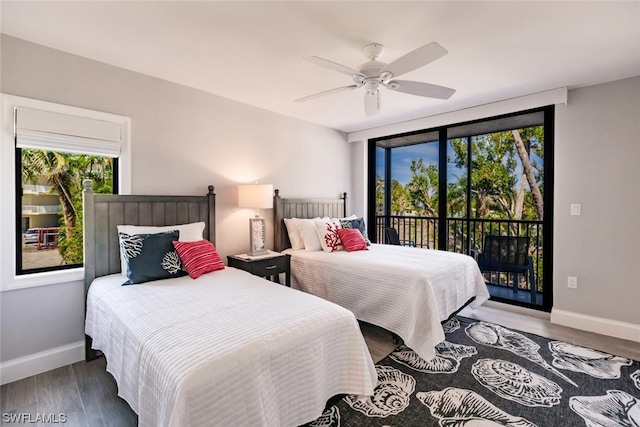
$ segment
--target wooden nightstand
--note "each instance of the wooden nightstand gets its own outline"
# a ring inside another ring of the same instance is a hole
[[[290,255],[272,252],[270,254],[262,257],[248,257],[245,255],[231,255],[227,256],[228,266],[240,269],[248,272],[254,275],[269,278],[273,281],[279,283],[279,274],[285,273],[285,285],[289,288],[291,284],[290,271]]]

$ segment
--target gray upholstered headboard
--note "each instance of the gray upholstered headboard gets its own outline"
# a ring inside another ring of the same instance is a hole
[[[334,218],[345,217],[348,215],[347,208],[347,192],[343,193],[341,197],[336,199],[316,198],[281,198],[276,188],[274,198],[274,250],[281,251],[291,247],[287,231],[284,222],[284,218],[307,218],[322,217],[326,216]]]
[[[204,237],[215,244],[215,197],[213,185],[208,187],[208,194],[201,196],[120,195],[93,194],[91,180],[83,182],[84,251],[85,293],[93,280],[98,277],[121,271],[117,225],[133,225],[156,226],[176,225],[197,222],[205,222]]]

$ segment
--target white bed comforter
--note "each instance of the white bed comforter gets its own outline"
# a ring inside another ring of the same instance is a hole
[[[97,278],[90,287],[87,302],[86,333],[92,337],[94,348],[102,350],[108,362],[107,369],[116,379],[119,395],[126,400],[138,415],[140,426],[296,426],[317,418],[331,396],[341,393],[371,395],[377,379],[375,369],[355,318],[348,310],[310,295],[275,284],[233,268],[226,268],[193,280],[188,277],[151,282],[141,285],[121,286],[124,277],[119,274]]]
[[[482,275],[474,259],[466,255],[449,252],[390,245],[372,244],[367,251],[308,252],[304,250],[287,250],[291,257],[292,286],[340,305],[352,311],[358,319],[377,325],[397,334],[404,342],[424,359],[429,360],[435,356],[434,347],[445,338],[441,323],[462,307],[466,302],[475,297],[470,307],[477,307],[490,297]]]

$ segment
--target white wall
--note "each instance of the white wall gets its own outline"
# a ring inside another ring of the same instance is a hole
[[[578,327],[591,327],[600,320],[613,328],[626,327],[640,342],[640,285],[638,279],[638,266],[640,258],[640,165],[640,77],[569,91],[568,105],[556,107],[555,147],[554,284],[554,306],[551,320]],[[567,276],[577,276],[578,289],[567,289]],[[581,216],[570,216],[570,204],[581,204]],[[597,331],[603,333],[611,333],[607,328]]]
[[[367,152],[367,141],[356,141],[350,143],[351,167],[351,176],[353,192],[349,195],[350,205],[350,209],[349,213],[362,217],[367,218],[367,175],[368,171]]]
[[[223,256],[248,250],[248,219],[254,212],[237,208],[237,182],[273,183],[283,197],[336,197],[344,191],[352,194],[349,146],[343,133],[269,112],[197,90],[86,59],[3,35],[1,41],[0,92],[131,117],[132,194],[205,194],[207,185],[215,184],[217,196],[217,247]],[[0,292],[0,362],[6,366],[12,360],[76,343],[84,339],[83,326],[84,302],[81,282]],[[261,213],[269,219],[268,232],[273,230],[272,211],[265,210]],[[269,232],[268,245],[272,248],[273,236]]]

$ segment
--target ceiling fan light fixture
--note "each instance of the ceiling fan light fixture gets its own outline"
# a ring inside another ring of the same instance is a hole
[[[378,90],[380,86],[380,82],[378,79],[374,78],[369,78],[365,79],[364,84],[365,88],[369,94],[375,94]]]
[[[367,117],[371,117],[376,115],[379,113],[380,109],[381,102],[380,97],[380,91],[374,91],[373,93],[369,92],[365,92],[364,107],[365,105],[365,113]]]
[[[368,117],[379,113],[380,107],[380,85],[390,90],[428,98],[448,99],[455,93],[454,89],[427,83],[405,80],[390,80],[392,79],[426,65],[447,54],[447,50],[434,41],[407,53],[388,64],[377,61],[384,51],[384,46],[377,43],[366,45],[362,50],[369,61],[361,65],[357,70],[322,58],[313,56],[306,59],[321,66],[350,76],[355,85],[341,87],[321,92],[295,100],[297,103],[338,92],[365,87],[365,112]]]

